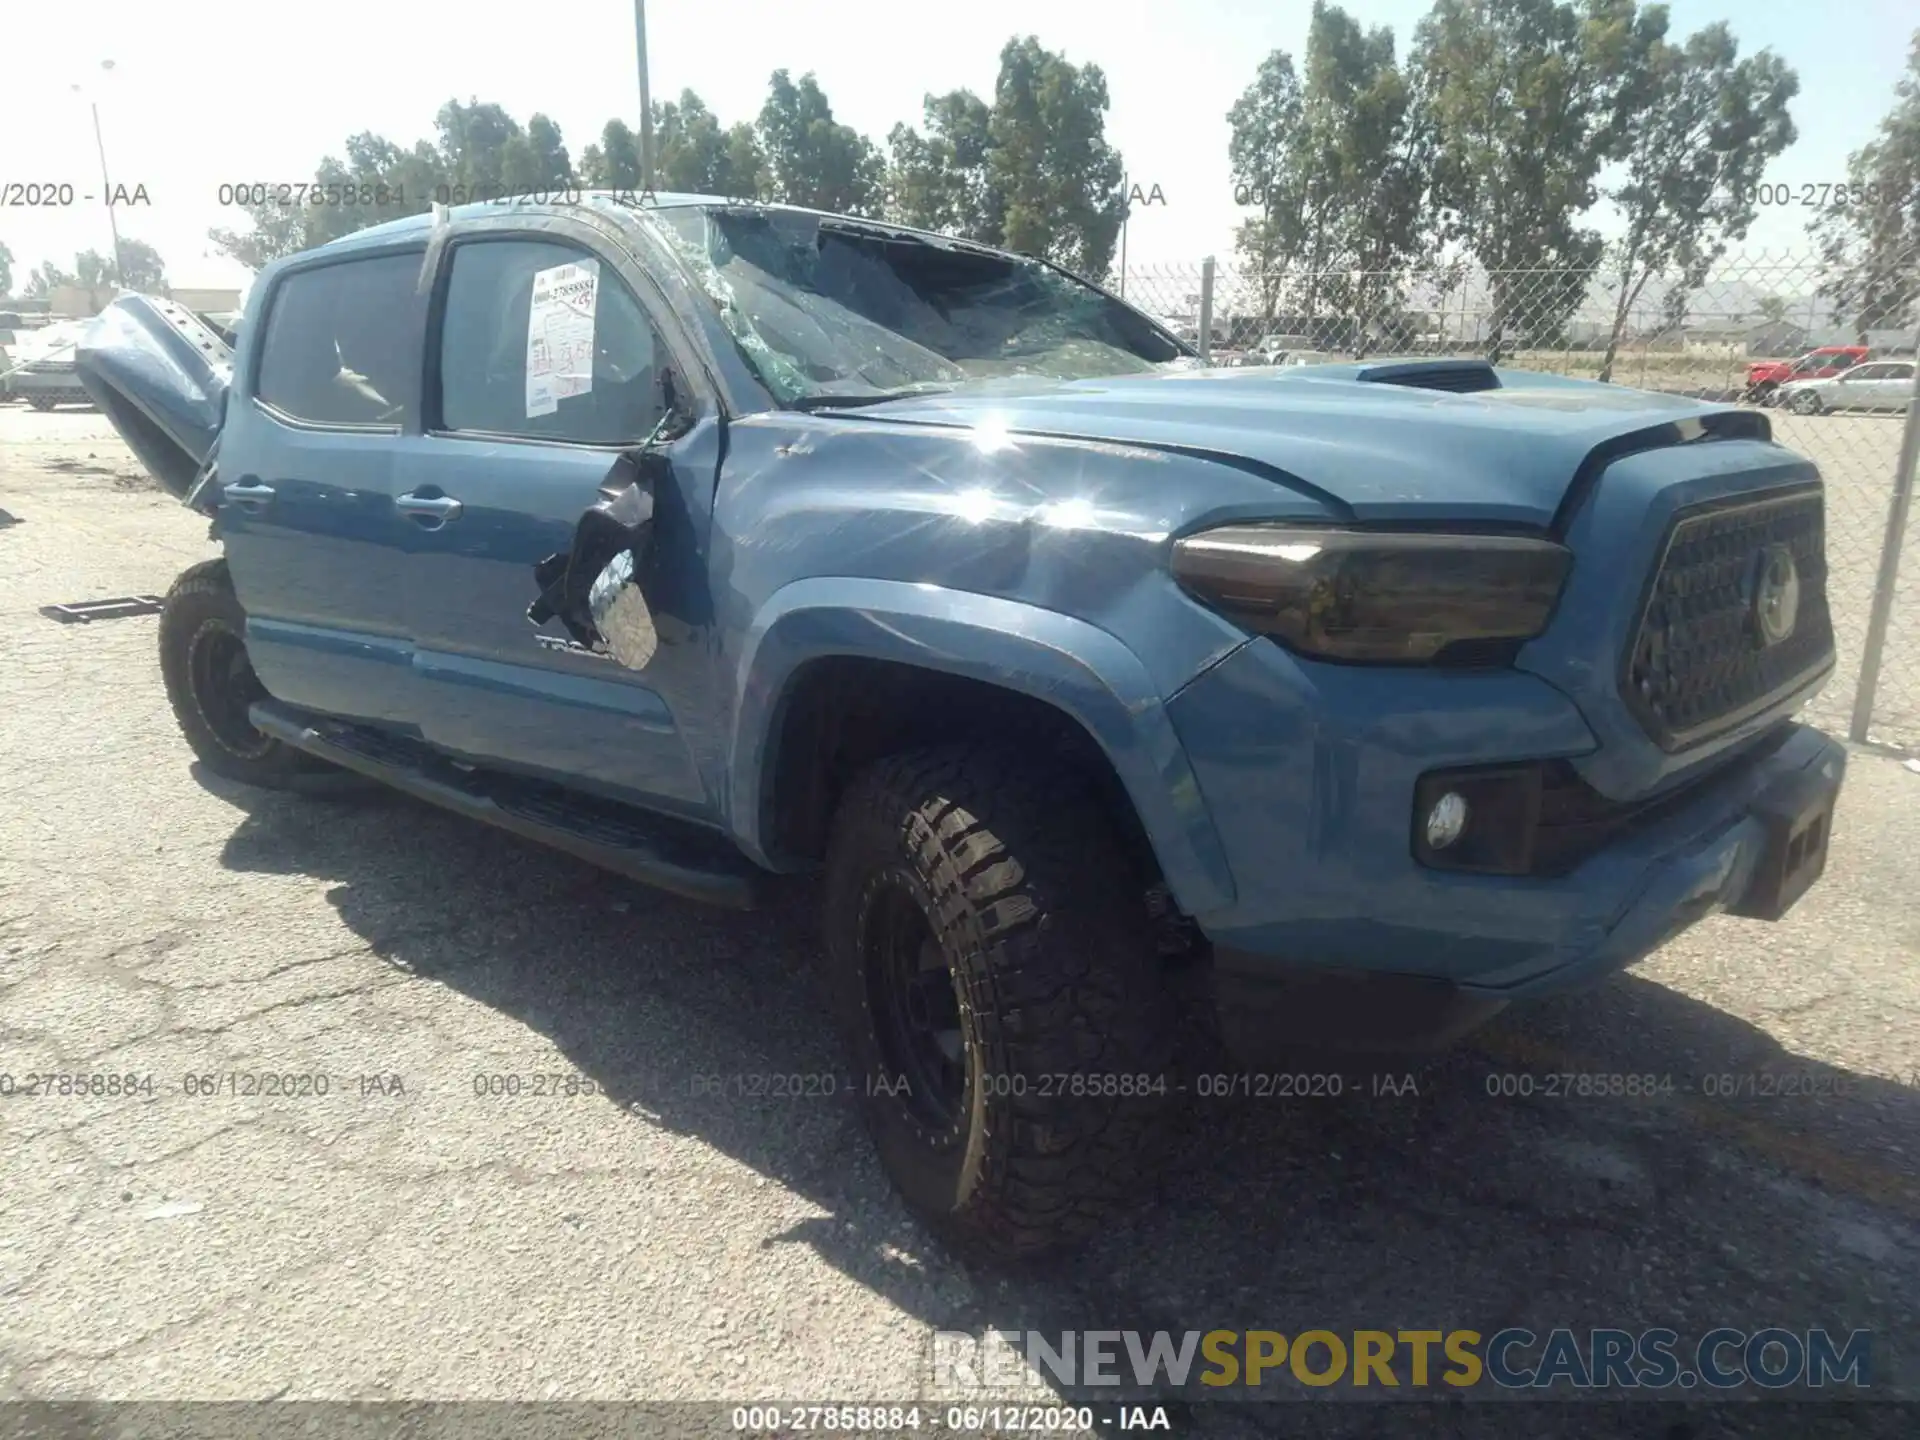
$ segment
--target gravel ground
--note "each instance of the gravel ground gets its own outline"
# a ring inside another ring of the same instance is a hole
[[[879,1173],[845,1099],[752,1101],[706,1094],[700,1076],[836,1074],[814,979],[811,897],[748,918],[706,911],[397,797],[342,804],[246,792],[195,772],[161,694],[151,617],[63,627],[36,614],[46,603],[162,591],[181,568],[211,553],[203,523],[151,487],[97,414],[0,408],[0,431],[0,591],[0,1070],[152,1075],[152,1097],[0,1099],[0,1399],[935,1399],[928,1344],[934,1330],[1590,1327],[1872,1330],[1876,1391],[1920,1396],[1915,1324],[1920,1267],[1920,933],[1910,888],[1920,844],[1920,776],[1880,753],[1855,752],[1825,881],[1780,925],[1714,918],[1597,993],[1512,1015],[1443,1060],[1389,1067],[1403,1093],[1374,1095],[1370,1067],[1349,1066],[1341,1099],[1199,1105],[1162,1189],[1084,1255],[1015,1277],[968,1270],[950,1259],[904,1214]],[[1513,1434],[1829,1434],[1764,1403],[1735,1428],[1689,1428],[1620,1408],[1473,1406],[1470,1422],[1395,1411],[1409,1434],[1486,1434],[1489,1413],[1527,1414]],[[1650,1099],[1494,1098],[1500,1076],[1563,1071],[1672,1075],[1676,1092]],[[187,1095],[183,1076],[328,1075],[327,1096]],[[586,1096],[480,1098],[475,1077],[555,1072],[590,1080]],[[1810,1077],[1814,1095],[1709,1097],[1713,1076]],[[1174,1412],[1192,1434],[1259,1433],[1245,1406]],[[1830,1433],[1914,1434],[1914,1411],[1884,1407]],[[1288,1407],[1287,1433],[1331,1434],[1338,1406]]]

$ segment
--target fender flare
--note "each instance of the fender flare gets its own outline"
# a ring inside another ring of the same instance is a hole
[[[769,866],[761,832],[763,794],[776,753],[776,734],[791,680],[810,661],[839,656],[889,661],[983,681],[1047,703],[1079,723],[1107,757],[1135,808],[1174,896],[1186,914],[1201,915],[1231,905],[1237,896],[1226,855],[1178,735],[1145,665],[1118,637],[1085,621],[1026,603],[919,583],[851,578],[809,578],[784,586],[764,605],[744,641],[732,709],[725,808],[730,831],[753,858]]]

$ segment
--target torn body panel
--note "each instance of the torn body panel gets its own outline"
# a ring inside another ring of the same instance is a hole
[[[77,350],[76,366],[81,382],[158,483],[177,498],[185,499],[212,453],[221,430],[235,355],[222,337],[185,307],[151,296],[130,294],[119,297],[89,326]]]
[[[528,610],[528,619],[538,626],[557,618],[581,648],[606,653],[628,669],[644,670],[656,652],[660,640],[648,591],[658,565],[653,541],[654,483],[670,471],[660,456],[637,450],[620,456],[600,490],[600,497],[576,525],[571,549],[550,555],[535,568],[539,597]]]

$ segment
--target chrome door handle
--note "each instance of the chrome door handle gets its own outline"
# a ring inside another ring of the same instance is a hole
[[[409,493],[396,498],[395,503],[398,510],[419,521],[430,521],[441,524],[459,517],[463,510],[462,502],[450,496],[425,496]]]
[[[251,481],[240,481],[224,485],[222,492],[225,499],[238,504],[263,504],[271,501],[276,496],[273,486]]]

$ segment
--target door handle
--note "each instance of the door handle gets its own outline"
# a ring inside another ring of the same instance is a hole
[[[460,516],[463,510],[462,502],[450,496],[430,496],[408,493],[395,498],[396,509],[429,528],[435,528]]]
[[[226,500],[241,505],[263,505],[273,500],[275,493],[274,488],[249,477],[243,480],[224,485],[222,493]]]

